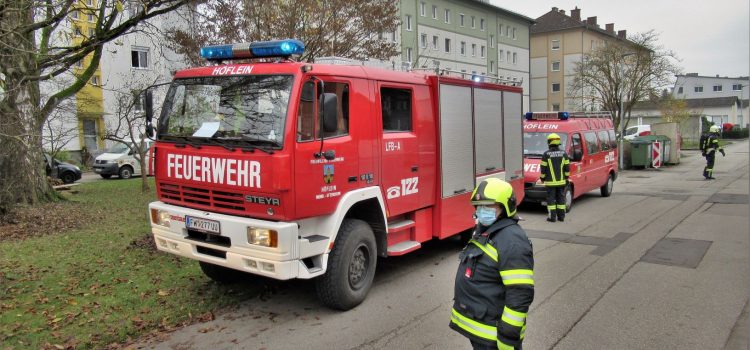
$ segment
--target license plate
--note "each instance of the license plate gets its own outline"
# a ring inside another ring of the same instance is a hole
[[[94,172],[98,173],[102,171],[102,169],[100,168],[94,168]]]
[[[199,218],[188,216],[186,216],[186,228],[211,233],[220,234],[220,224],[218,221]]]

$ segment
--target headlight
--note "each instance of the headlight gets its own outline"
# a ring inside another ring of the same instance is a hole
[[[170,217],[169,213],[161,210],[155,209],[151,209],[151,220],[154,224],[169,228],[170,226]]]
[[[75,170],[80,172],[80,168],[77,166],[72,166],[76,169]]]
[[[278,241],[278,233],[274,230],[263,229],[248,227],[247,230],[247,238],[249,244],[264,246],[269,247],[277,247]]]
[[[115,164],[118,162],[115,160],[106,160],[106,162],[105,160],[106,164]]]

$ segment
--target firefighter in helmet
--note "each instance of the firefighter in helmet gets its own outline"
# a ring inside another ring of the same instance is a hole
[[[471,200],[476,209],[475,215],[478,222],[471,239],[460,255],[460,261],[455,281],[454,296],[450,327],[469,339],[474,349],[500,349],[505,350],[520,349],[525,333],[527,313],[534,296],[533,250],[532,245],[525,232],[518,224],[516,213],[516,200],[510,183],[494,178],[490,178],[481,182],[472,193]]]
[[[544,183],[547,193],[547,202],[548,216],[547,221],[554,222],[558,220],[564,221],[566,210],[565,195],[565,191],[570,173],[569,167],[570,161],[568,156],[565,151],[560,149],[560,136],[554,132],[547,136],[548,150],[544,152],[540,165],[540,180]]]
[[[702,154],[706,159],[706,165],[703,172],[703,175],[706,180],[711,180],[715,179],[713,176],[713,170],[715,162],[716,152],[718,150],[725,157],[725,151],[719,144],[719,136],[720,128],[716,125],[712,125],[709,129],[709,134],[701,137],[701,146]]]

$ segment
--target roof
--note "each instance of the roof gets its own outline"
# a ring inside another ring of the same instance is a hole
[[[560,11],[554,9],[537,18],[535,24],[531,26],[530,33],[534,34],[552,32],[578,28],[597,32],[603,35],[609,36],[616,39],[623,40],[627,40],[620,37],[615,33],[607,31],[596,25],[591,25],[585,22],[587,20],[578,20],[571,17]]]
[[[698,75],[698,73],[688,73],[684,74],[680,74],[674,75],[679,78],[681,77],[688,78],[699,78],[720,79],[737,80],[741,80],[748,81],[750,78],[747,76],[731,77],[723,76],[725,77],[715,76],[710,76]]]
[[[739,98],[735,96],[730,96],[726,97],[705,98],[691,99],[684,99],[687,103],[687,108],[691,109],[700,108],[730,107],[738,103]],[[631,109],[636,110],[657,110],[659,101],[643,101],[638,103]],[[745,99],[742,102],[742,108],[747,108],[749,100]]]
[[[533,19],[512,11],[493,5],[487,0],[474,0],[473,2],[478,5],[486,7],[491,9],[494,11],[505,14],[522,19],[532,24],[537,22]]]

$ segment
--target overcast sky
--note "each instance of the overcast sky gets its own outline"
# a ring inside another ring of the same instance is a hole
[[[659,35],[659,41],[662,46],[675,52],[681,61],[676,63],[686,73],[698,73],[704,76],[716,75],[733,77],[747,76],[750,71],[750,0],[640,0],[621,1],[595,0],[556,0],[550,1],[528,0],[489,0],[494,5],[520,14],[530,18],[535,19],[550,11],[552,7],[557,7],[566,11],[570,16],[570,10],[576,7],[581,8],[581,18],[596,16],[598,25],[603,28],[606,23],[614,23],[616,31],[625,29],[629,35],[654,29]]]

